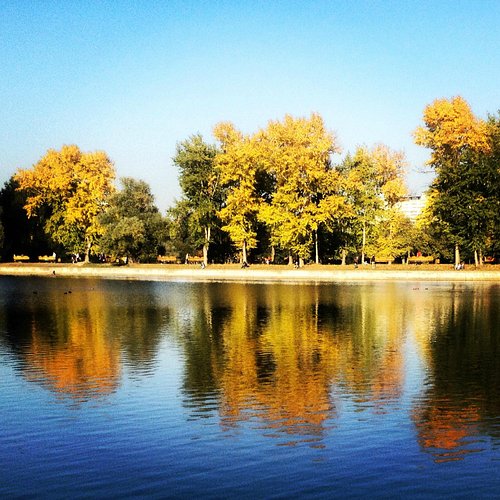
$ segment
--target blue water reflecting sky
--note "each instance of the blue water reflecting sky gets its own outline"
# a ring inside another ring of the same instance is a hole
[[[156,497],[259,497],[448,496],[495,496],[500,489],[500,397],[497,389],[500,375],[499,286],[433,285],[400,283],[308,285],[211,284],[48,279],[0,278],[0,496],[81,497],[151,496]]]

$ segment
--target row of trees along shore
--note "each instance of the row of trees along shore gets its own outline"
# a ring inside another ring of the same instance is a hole
[[[463,97],[435,100],[423,110],[423,124],[414,131],[415,142],[431,150],[428,164],[435,174],[427,195],[427,205],[415,223],[405,217],[398,205],[407,193],[405,178],[407,165],[404,154],[380,144],[370,148],[362,146],[335,162],[340,150],[336,136],[326,129],[320,114],[312,114],[306,119],[286,115],[282,121],[270,121],[266,127],[248,136],[227,122],[217,124],[212,132],[217,143],[208,143],[198,134],[178,143],[173,161],[178,169],[182,197],[163,215],[158,211],[148,183],[124,177],[119,188],[115,187],[115,170],[112,162],[104,152],[83,153],[76,145],[64,146],[60,151],[50,150],[30,169],[19,169],[0,191],[0,243],[3,260],[12,260],[15,255],[28,255],[33,261],[41,255],[56,253],[63,261],[79,254],[86,260],[124,257],[135,262],[155,262],[159,254],[183,259],[186,254],[203,256],[203,262],[288,262],[305,263],[362,262],[374,255],[377,261],[405,260],[416,252],[451,262],[466,258],[481,266],[484,256],[498,256],[500,221],[500,114],[483,120],[475,116]]]

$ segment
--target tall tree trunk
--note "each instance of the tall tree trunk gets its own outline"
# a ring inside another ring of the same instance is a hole
[[[456,244],[455,247],[455,266],[458,266],[460,263],[460,253],[458,244]]]
[[[476,248],[474,251],[474,262],[476,267],[480,266],[479,265],[479,263],[478,252]]]
[[[304,259],[301,257],[299,257],[299,266],[301,269],[304,265]]]
[[[210,226],[205,226],[204,230],[205,234],[205,241],[203,247],[203,261],[205,266],[209,265],[208,264],[208,256],[209,246],[210,242],[211,230]]]
[[[275,247],[273,244],[271,247],[271,255],[270,262],[273,263],[274,263],[275,259]]]
[[[203,260],[204,266],[207,266],[208,264],[208,251],[209,247],[208,243],[205,243],[203,246]]]
[[[341,265],[344,266],[346,265],[346,258],[347,252],[345,248],[342,248],[341,253],[342,256],[342,260]]]
[[[84,261],[86,263],[90,263],[90,253],[92,244],[90,240],[88,240],[86,246],[85,256]]]
[[[483,260],[483,254],[481,248],[479,251],[479,265],[482,266],[484,261]]]
[[[366,235],[366,223],[367,222],[363,221],[362,241],[362,255],[361,264],[364,264],[365,260],[365,253]]]
[[[288,265],[293,266],[294,262],[293,264],[293,258],[291,253],[289,253],[288,258]]]
[[[315,249],[315,263],[318,264],[319,264],[319,256],[318,239],[318,235],[317,231],[318,230],[314,231]]]
[[[246,264],[247,262],[247,254],[246,241],[243,241],[242,252],[242,264]]]

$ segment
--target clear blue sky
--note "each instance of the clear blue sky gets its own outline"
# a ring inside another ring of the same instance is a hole
[[[322,115],[328,128],[336,133],[345,152],[354,150],[357,145],[381,143],[405,152],[410,163],[409,187],[417,193],[425,187],[430,177],[419,173],[429,152],[412,144],[411,132],[420,124],[423,108],[436,98],[462,95],[481,118],[500,109],[500,0],[406,1],[243,1],[196,1],[0,0],[0,183],[6,182],[18,167],[29,168],[50,149],[73,143],[86,151],[105,150],[115,163],[117,175],[143,179],[149,183],[162,211],[180,195],[176,169],[171,165],[176,143],[199,131],[212,142],[211,130],[218,121],[229,120],[245,132],[252,132],[285,115],[306,116],[315,111]]]

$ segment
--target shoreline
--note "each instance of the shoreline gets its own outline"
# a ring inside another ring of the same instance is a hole
[[[500,266],[488,266],[479,270],[474,268],[456,271],[450,265],[432,266],[421,266],[379,265],[375,268],[368,266],[361,266],[356,269],[352,266],[326,265],[310,265],[300,269],[294,269],[284,265],[253,265],[246,269],[241,269],[239,265],[211,265],[204,269],[194,265],[131,264],[126,266],[114,266],[102,264],[91,264],[8,263],[0,265],[0,276],[85,277],[112,279],[156,281],[184,281],[205,282],[209,281],[228,282],[267,282],[271,283],[318,282],[394,281],[459,282],[500,282]]]

